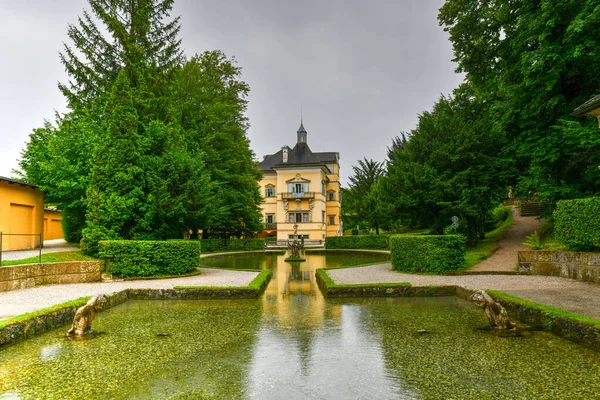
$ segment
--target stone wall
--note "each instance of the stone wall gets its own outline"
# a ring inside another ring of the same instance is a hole
[[[73,283],[96,282],[101,280],[101,261],[74,261],[70,262],[49,263],[35,264],[28,264],[12,266],[0,267],[0,292],[28,288],[43,284],[58,284]]]
[[[573,252],[567,251],[518,251],[518,272],[536,275],[555,276],[575,279],[600,284],[600,253]]]

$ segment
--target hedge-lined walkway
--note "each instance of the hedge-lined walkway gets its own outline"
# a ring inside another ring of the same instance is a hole
[[[167,279],[139,280],[116,282],[106,282],[75,284],[65,284],[45,286],[38,286],[33,288],[4,292],[0,292],[0,319],[11,317],[38,310],[79,298],[104,293],[110,293],[130,288],[169,289],[178,286],[246,286],[257,276],[259,272],[201,268],[202,274],[194,276]]]
[[[442,285],[456,285],[474,289],[489,289],[502,291],[524,299],[595,318],[600,320],[600,286],[558,277],[517,275],[473,275],[451,276],[406,274],[393,271],[390,263],[353,268],[328,270],[328,275],[338,284],[358,284],[408,282],[415,286]]]

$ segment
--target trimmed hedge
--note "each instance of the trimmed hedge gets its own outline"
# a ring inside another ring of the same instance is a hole
[[[115,241],[99,241],[100,257],[113,256],[110,268],[110,273],[123,277],[146,276],[178,275],[190,273],[199,266],[201,245],[199,241],[190,240],[144,241],[113,240]]]
[[[465,262],[466,244],[466,238],[461,235],[395,235],[390,237],[390,242],[391,258],[393,269],[400,271],[442,274],[462,268]]]
[[[554,228],[557,237],[571,249],[577,251],[587,251],[591,250],[596,246],[600,245],[600,197],[591,197],[589,198],[558,201],[554,213]]]
[[[265,250],[265,239],[258,239],[254,238],[252,239],[204,239],[200,240],[202,252],[233,251],[236,250]]]
[[[325,242],[325,248],[328,249],[389,249],[389,235],[358,235],[354,236],[336,236],[326,237]]]

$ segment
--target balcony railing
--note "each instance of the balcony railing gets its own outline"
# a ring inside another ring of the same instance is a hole
[[[316,194],[315,192],[305,192],[295,193],[287,192],[283,192],[282,194],[281,192],[282,198],[283,199],[314,199]]]
[[[264,226],[265,224],[265,229],[270,230],[277,229],[277,224],[275,223],[265,223]]]

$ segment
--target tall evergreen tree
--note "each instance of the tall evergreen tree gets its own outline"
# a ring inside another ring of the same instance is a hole
[[[168,21],[174,0],[88,0],[92,12],[83,11],[83,16],[78,18],[78,25],[69,24],[68,35],[72,42],[72,46],[64,45],[64,51],[60,54],[60,58],[70,78],[67,83],[59,83],[59,87],[67,99],[71,109],[83,108],[91,108],[93,101],[110,91],[121,69],[144,63],[150,72],[147,77],[154,76],[160,85],[161,76],[172,72],[182,63],[183,57],[178,36],[180,29],[179,17]],[[131,86],[136,86],[135,76],[130,76]],[[146,83],[152,86],[151,80],[147,79]]]
[[[214,195],[210,211],[200,226],[206,235],[210,229],[214,235],[231,236],[247,235],[262,229],[261,216],[259,206],[262,200],[259,191],[258,182],[261,178],[247,135],[248,121],[245,115],[249,86],[240,79],[241,68],[235,65],[234,60],[228,60],[221,51],[209,51],[193,57],[183,67],[180,74],[179,99],[181,110],[181,125],[187,137],[189,148],[204,152],[204,159],[213,183]]]
[[[350,187],[343,192],[344,197],[343,208],[344,218],[350,221],[364,221],[368,223],[370,227],[375,229],[377,234],[379,234],[379,229],[385,218],[380,198],[380,192],[376,189],[376,185],[379,180],[385,173],[384,167],[384,163],[364,158],[363,160],[358,160],[358,165],[353,165],[352,167],[354,174],[349,177],[350,183]]]

